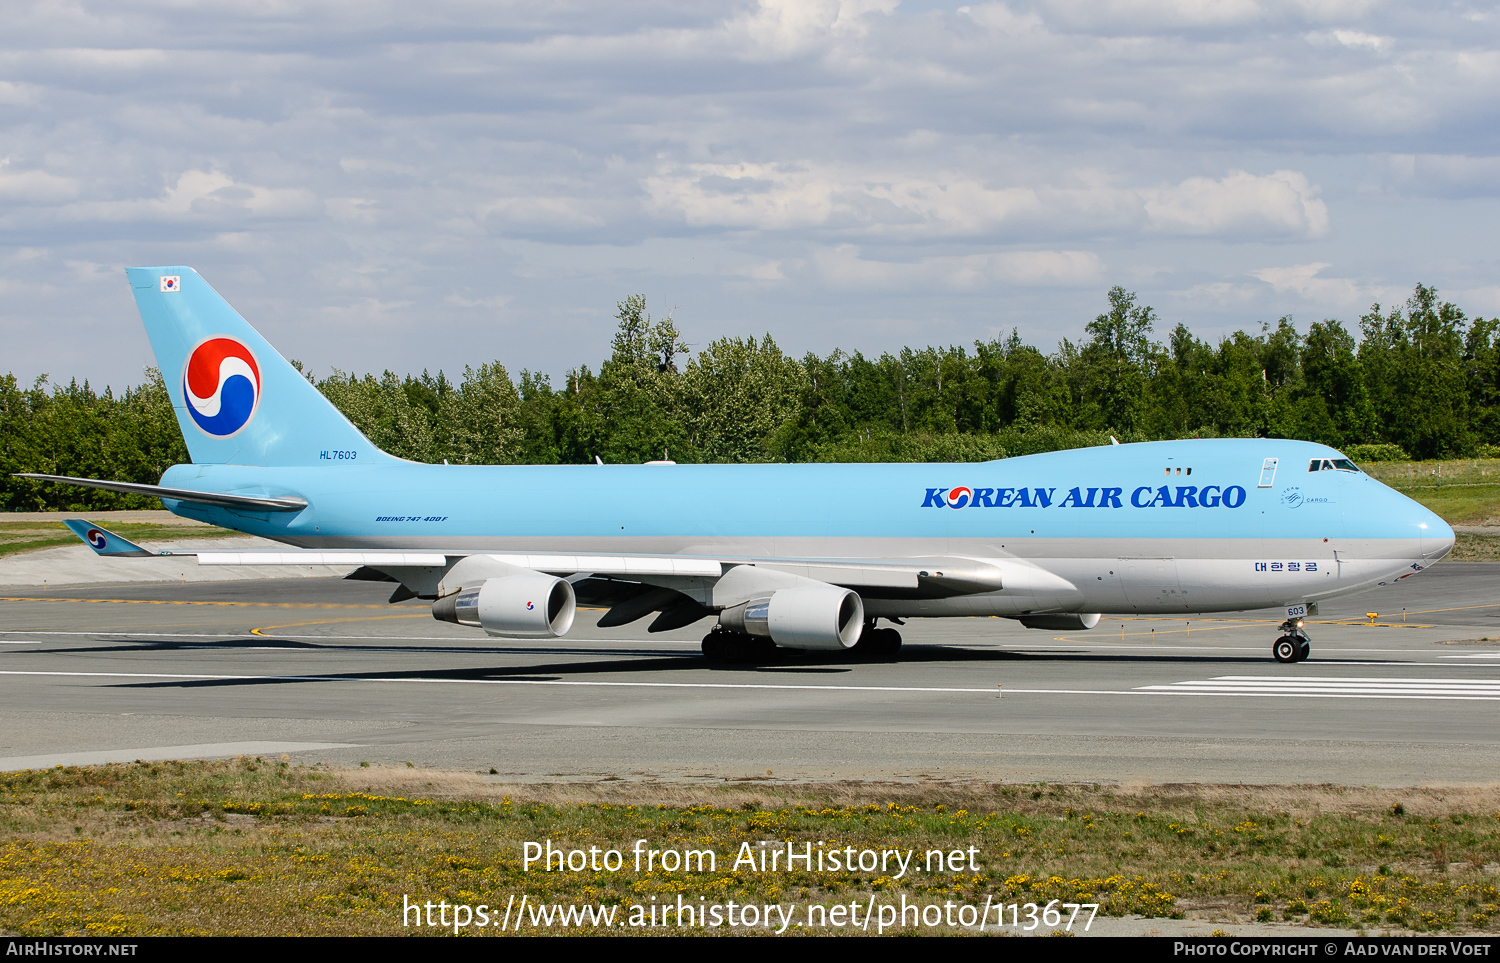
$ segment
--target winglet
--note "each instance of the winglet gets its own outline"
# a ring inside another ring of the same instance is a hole
[[[68,519],[63,522],[70,530],[93,549],[97,555],[109,557],[149,557],[157,554],[146,549],[108,530],[81,519]]]

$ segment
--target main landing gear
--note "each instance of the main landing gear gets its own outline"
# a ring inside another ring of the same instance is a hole
[[[1303,622],[1299,619],[1288,619],[1279,626],[1283,634],[1277,639],[1273,646],[1273,656],[1279,663],[1295,663],[1307,659],[1310,654],[1310,640],[1303,628]]]
[[[702,652],[709,661],[736,664],[757,664],[776,661],[780,652],[770,638],[729,630],[717,625],[702,639]]]
[[[867,623],[860,638],[852,650],[855,654],[872,658],[889,658],[898,655],[902,645],[902,637],[898,630],[891,628],[876,628],[873,623]]]
[[[770,638],[734,631],[717,625],[702,639],[702,652],[709,661],[734,664],[765,664],[779,661],[796,650],[777,647]],[[838,656],[847,656],[860,661],[872,661],[894,658],[902,647],[902,637],[895,628],[875,628],[873,624],[867,624],[855,646],[843,653],[828,652],[823,654]]]

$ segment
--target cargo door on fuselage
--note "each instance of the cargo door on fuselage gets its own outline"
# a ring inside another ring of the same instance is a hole
[[[1120,557],[1117,562],[1117,571],[1123,592],[1133,611],[1167,613],[1187,610],[1187,601],[1179,580],[1176,559],[1169,557]]]

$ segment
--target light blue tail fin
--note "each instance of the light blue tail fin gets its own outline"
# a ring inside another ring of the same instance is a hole
[[[127,268],[127,275],[193,463],[274,466],[316,465],[333,461],[388,461],[392,457],[380,451],[189,266]]]

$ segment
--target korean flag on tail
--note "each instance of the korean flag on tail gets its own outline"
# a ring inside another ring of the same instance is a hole
[[[167,292],[178,292],[180,289],[180,276],[162,276],[160,279],[160,291],[164,293]]]

